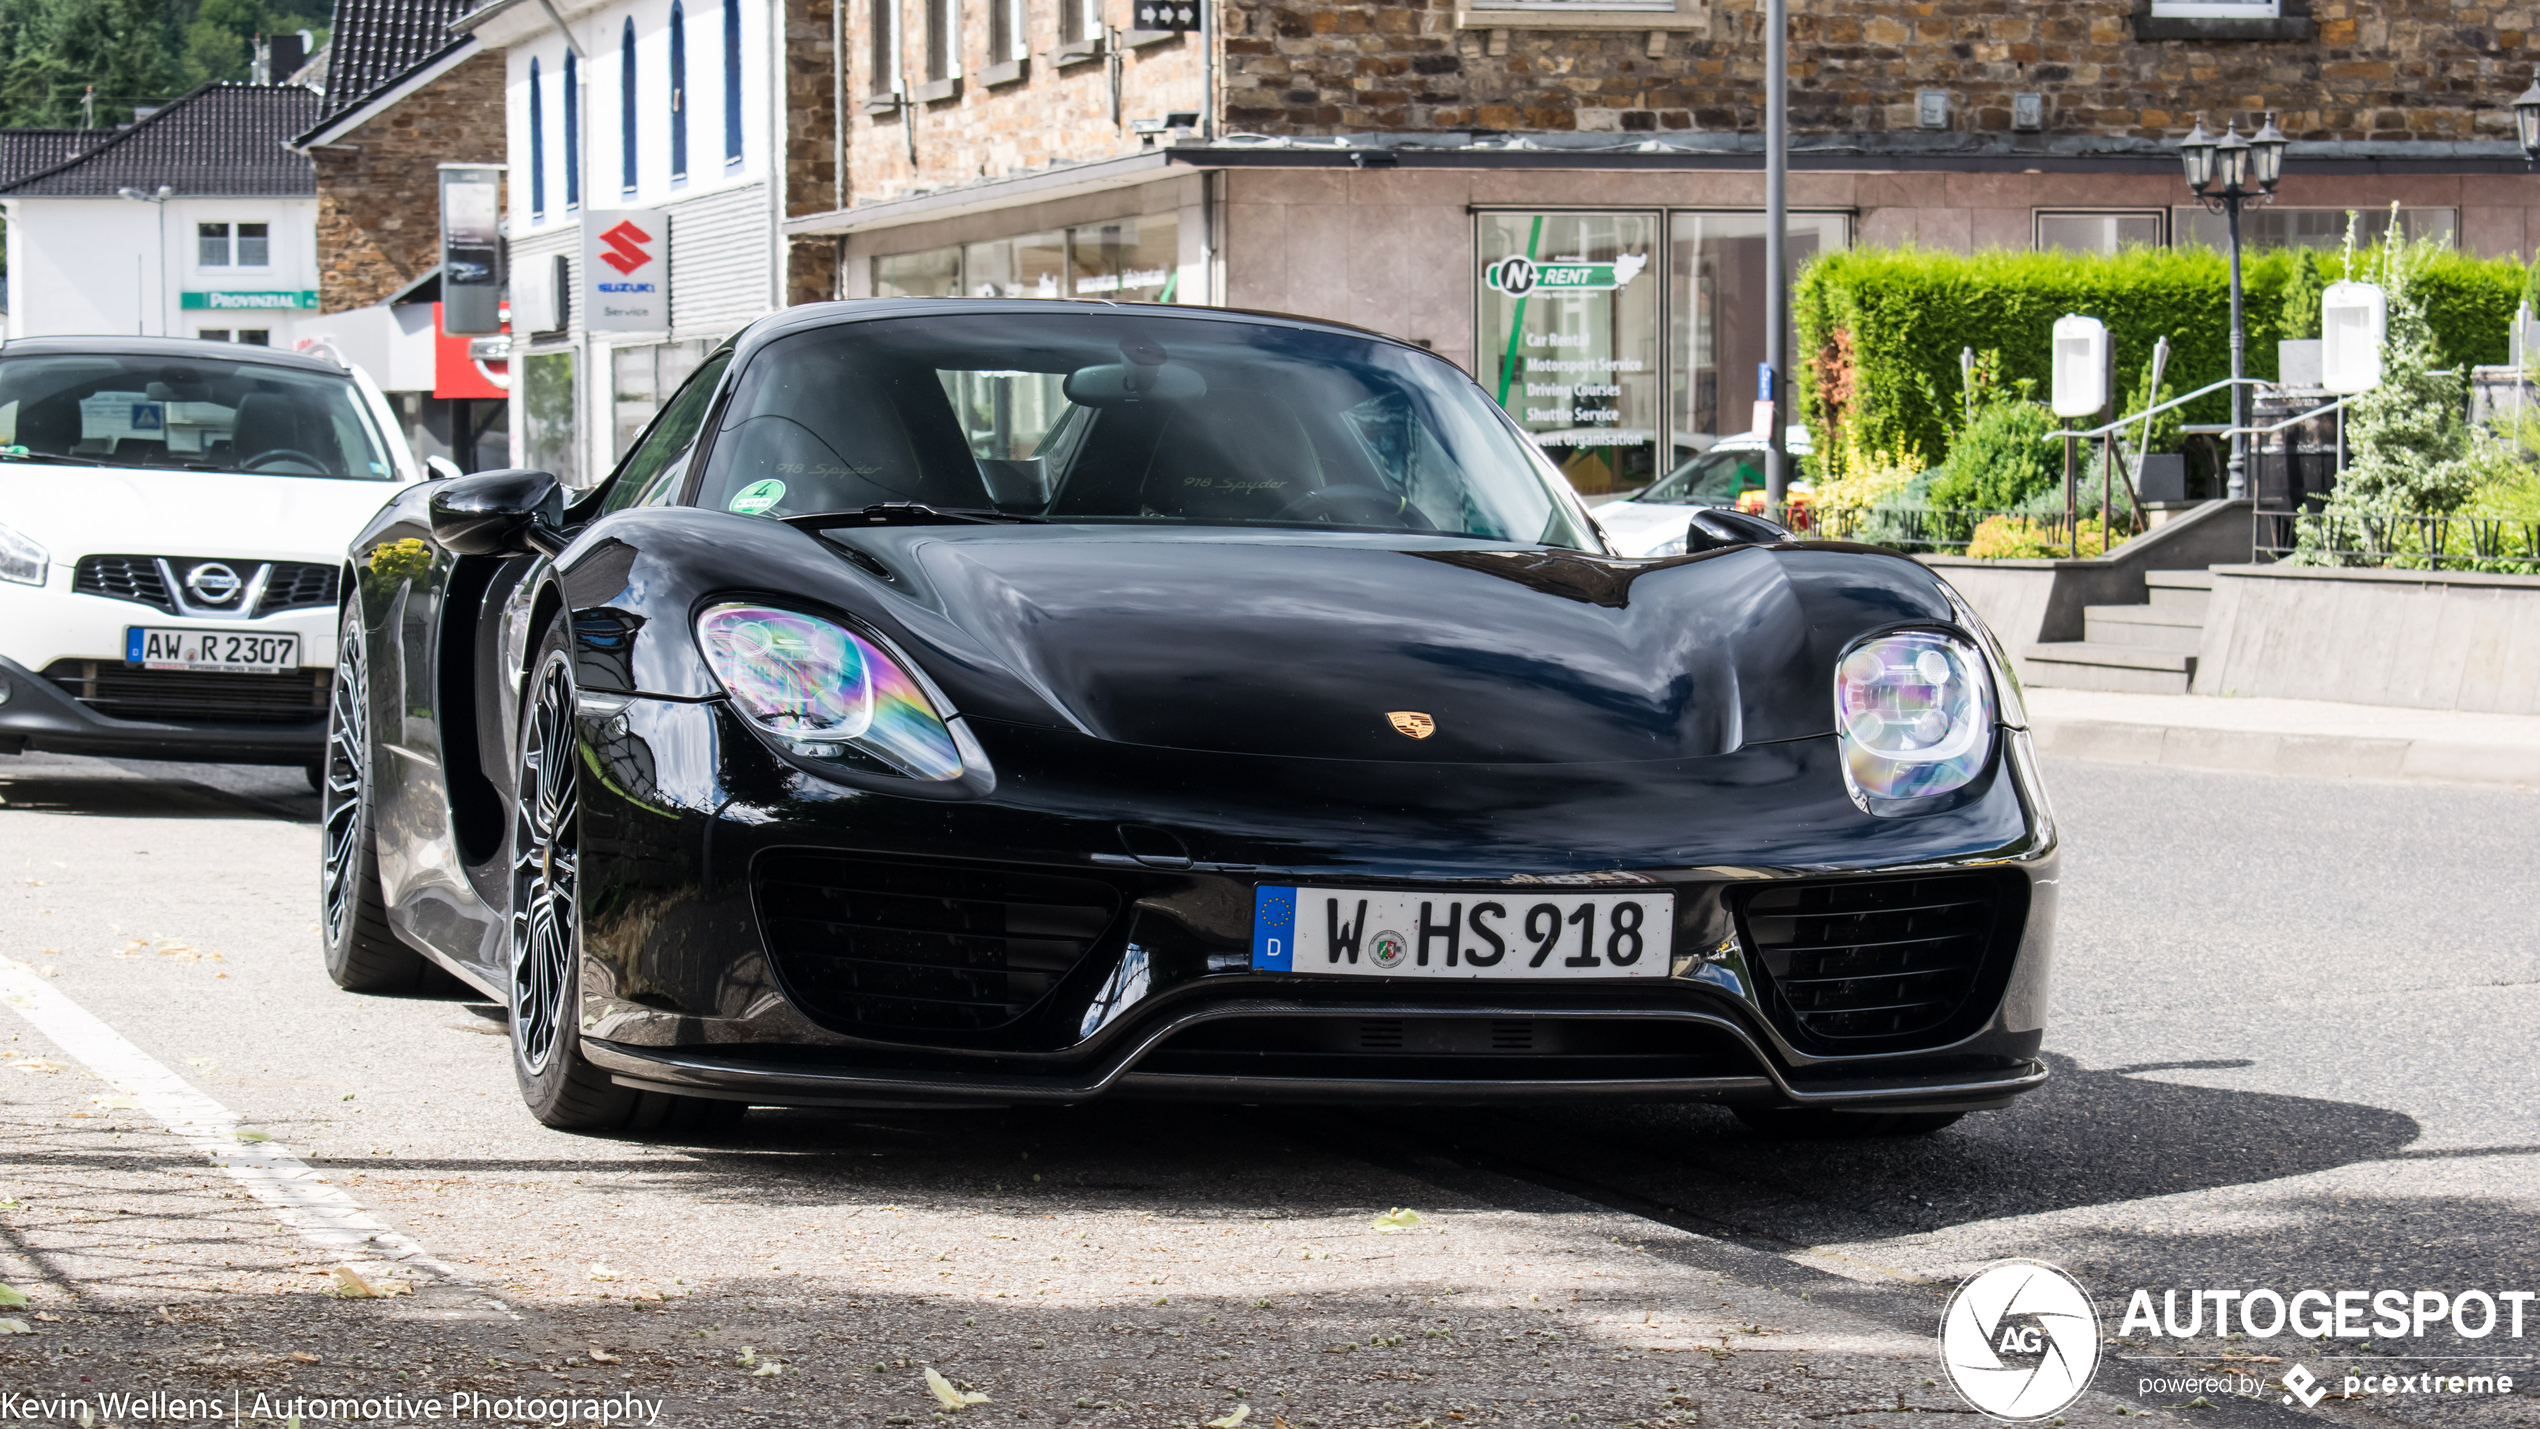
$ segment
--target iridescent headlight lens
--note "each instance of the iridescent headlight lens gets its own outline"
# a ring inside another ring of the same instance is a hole
[[[743,716],[803,755],[830,758],[852,747],[915,779],[949,780],[963,773],[963,760],[952,734],[916,681],[880,647],[839,624],[795,611],[750,604],[726,604],[710,608],[698,619],[698,634],[709,664]]]
[[[1856,797],[1877,800],[1901,800],[1945,794],[1966,785],[1981,772],[1990,753],[1995,720],[1991,681],[1979,653],[1965,640],[1936,631],[1905,631],[1865,641],[1838,663],[1835,686],[1836,715],[1846,777]]]

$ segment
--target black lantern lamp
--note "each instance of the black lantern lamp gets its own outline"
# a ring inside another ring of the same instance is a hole
[[[2249,180],[2251,147],[2249,141],[2238,134],[2235,120],[2227,126],[2226,134],[2215,144],[2213,167],[2215,183],[2220,192],[2227,195],[2244,195],[2252,191]]]
[[[2203,126],[2200,117],[2189,135],[2180,141],[2180,153],[2187,183],[2193,191],[2201,195],[2211,187],[2214,176],[2216,141]],[[2535,91],[2540,93],[2540,80],[2535,80]]]
[[[2284,155],[2289,140],[2276,126],[2272,113],[2264,116],[2263,126],[2249,141],[2252,178],[2262,190],[2272,193],[2280,182]]]
[[[2533,83],[2513,104],[2515,122],[2518,140],[2528,162],[2540,159],[2540,74],[2536,74]]]

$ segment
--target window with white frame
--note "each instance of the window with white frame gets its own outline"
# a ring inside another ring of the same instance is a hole
[[[1580,30],[1643,29],[1651,31],[1709,33],[1713,27],[1709,0],[1456,0],[1453,23],[1462,29],[1549,29]]]
[[[870,23],[868,27],[870,46],[870,93],[876,96],[889,96],[899,89],[899,48],[897,14],[898,0],[870,0]]]
[[[2040,251],[2063,251],[2097,254],[2113,254],[2128,246],[2161,246],[2164,241],[2164,213],[2160,209],[2142,210],[2038,210],[2035,214],[2034,246]]]
[[[2280,0],[2150,0],[2150,17],[2157,19],[2221,19],[2272,20],[2280,17],[2281,7]]]
[[[925,79],[932,84],[959,77],[960,72],[960,0],[925,0]]]
[[[1083,43],[1099,37],[1099,11],[1098,0],[1060,0],[1058,13],[1059,25],[1059,41],[1063,44]]]
[[[270,266],[270,229],[267,223],[220,223],[198,223],[197,266],[205,268],[222,267],[261,268]]]
[[[986,0],[988,12],[987,57],[991,64],[1008,63],[1023,57],[1026,52],[1028,21],[1025,0]]]

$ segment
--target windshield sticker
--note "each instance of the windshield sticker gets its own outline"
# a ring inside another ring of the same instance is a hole
[[[732,497],[727,509],[734,513],[748,515],[760,514],[779,504],[788,488],[782,480],[766,479],[747,485]]]

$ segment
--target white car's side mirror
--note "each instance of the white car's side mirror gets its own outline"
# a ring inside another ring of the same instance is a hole
[[[449,458],[437,455],[429,455],[422,459],[434,478],[455,478],[466,474]]]

